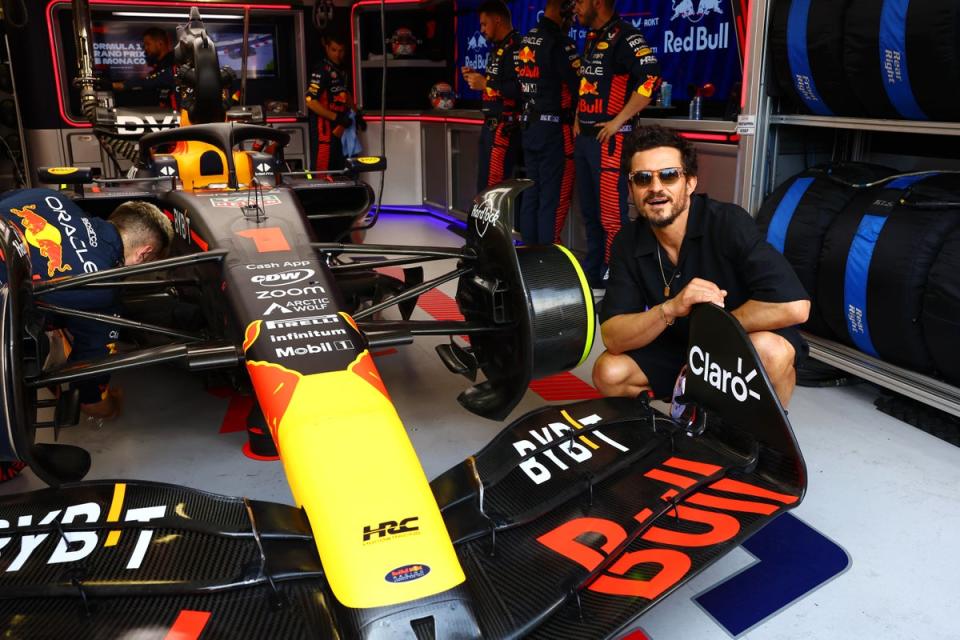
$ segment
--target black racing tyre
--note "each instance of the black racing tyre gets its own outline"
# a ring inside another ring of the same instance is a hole
[[[860,98],[869,116],[884,118],[900,118],[916,120],[958,120],[960,98],[960,3],[950,0],[850,0],[844,26],[843,65],[849,85]]]
[[[933,373],[934,365],[921,325],[921,308],[931,268],[947,236],[960,226],[960,184],[956,174],[930,174],[894,178],[883,186],[860,192],[833,222],[824,238],[817,282],[819,311],[822,318],[841,341],[883,360],[923,373]]]
[[[771,50],[770,60],[780,91],[804,110],[819,115],[858,116],[865,112],[846,78],[843,65],[843,28],[849,0],[772,0],[769,41]]]
[[[819,165],[788,179],[765,200],[757,216],[757,222],[769,242],[787,258],[813,302],[809,321],[802,327],[807,331],[828,338],[836,337],[817,312],[817,281],[823,238],[835,218],[866,185],[883,179],[895,173],[894,169],[864,163],[840,162]]]
[[[954,230],[946,239],[932,267],[924,294],[921,321],[927,345],[937,370],[943,378],[955,385],[960,385],[960,230]]]

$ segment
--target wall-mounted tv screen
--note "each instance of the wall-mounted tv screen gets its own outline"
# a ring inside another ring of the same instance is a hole
[[[176,25],[153,22],[112,20],[94,24],[94,63],[97,70],[112,80],[125,80],[142,77],[151,71],[152,66],[146,58],[143,47],[143,35],[150,28],[158,27],[166,31],[172,48],[176,43]],[[248,36],[247,79],[272,78],[277,77],[277,53],[275,27],[264,24],[252,24]],[[232,68],[238,76],[242,66],[243,25],[208,23],[204,26],[216,44],[220,65]]]
[[[252,15],[248,34],[246,94],[243,101],[248,105],[273,103],[272,115],[295,113],[300,109],[304,92],[302,48],[298,46],[301,16],[293,11],[258,10]],[[187,12],[166,8],[141,15],[131,15],[130,7],[96,3],[91,11],[95,71],[102,91],[110,90],[112,82],[122,82],[145,77],[153,69],[155,61],[148,61],[143,48],[143,36],[148,29],[158,28],[167,34],[172,48],[176,46],[176,29],[187,22]],[[71,5],[64,1],[57,4],[52,12],[61,49],[54,59],[60,74],[66,114],[75,121],[82,122],[78,89],[73,82],[77,69]],[[204,26],[217,45],[219,64],[234,69],[236,80],[230,89],[231,95],[240,89],[243,30],[242,20],[211,15],[204,18]],[[117,107],[158,107],[157,90],[115,90],[112,95]]]

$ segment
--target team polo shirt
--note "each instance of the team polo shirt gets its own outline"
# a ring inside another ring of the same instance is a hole
[[[516,31],[512,31],[500,41],[493,44],[487,58],[485,73],[486,85],[482,97],[481,110],[486,117],[494,117],[514,115],[518,107],[518,102],[521,96],[516,67],[515,58],[520,42],[520,36]]]
[[[578,112],[579,123],[592,125],[604,123],[616,116],[628,102],[634,91],[649,99],[660,83],[661,68],[652,48],[647,43],[641,32],[615,14],[603,27],[588,32],[583,56],[579,89]]]
[[[342,69],[327,58],[324,58],[312,71],[307,91],[305,97],[309,99],[319,101],[321,105],[337,113],[342,113],[347,110],[350,99],[349,92],[347,87],[348,77]],[[316,115],[311,110],[310,114]]]
[[[738,206],[713,200],[704,195],[695,194],[691,198],[686,233],[680,249],[677,266],[670,263],[665,251],[661,250],[664,277],[670,283],[671,298],[675,296],[695,277],[713,282],[728,292],[725,301],[725,308],[732,311],[750,300],[774,303],[783,303],[810,298],[786,259],[768,243],[749,214]],[[645,218],[641,217],[620,230],[614,241],[611,254],[609,278],[600,316],[601,323],[616,315],[641,312],[665,301],[663,293],[664,286],[657,255],[658,242]],[[679,318],[664,334],[682,343],[686,342],[689,329],[689,317]]]

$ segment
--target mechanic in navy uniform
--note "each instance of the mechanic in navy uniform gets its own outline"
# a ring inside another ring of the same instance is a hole
[[[573,0],[548,0],[542,18],[521,40],[516,60],[516,67],[523,101],[522,130],[521,138],[527,177],[535,184],[524,192],[516,226],[526,244],[548,244],[560,242],[560,235],[569,209],[574,181],[573,140],[572,128],[574,113],[573,96],[577,94],[581,62],[576,46],[567,34],[572,21]]]
[[[152,65],[151,71],[143,78],[112,82],[113,90],[122,92],[135,91],[156,91],[159,106],[176,110],[176,85],[174,73],[174,52],[171,46],[167,32],[158,27],[151,27],[143,33],[143,48],[148,64]]]
[[[632,118],[650,103],[651,97],[660,82],[660,65],[641,33],[614,12],[614,0],[576,0],[576,12],[580,23],[589,29],[584,51],[576,119],[574,127],[576,172],[578,177],[578,198],[586,228],[587,250],[584,269],[593,288],[603,288],[613,239],[622,225],[628,221],[627,186],[620,169],[625,134],[630,131]]]
[[[311,73],[306,97],[306,105],[315,117],[313,124],[316,130],[317,149],[314,170],[318,171],[339,170],[345,168],[345,161],[341,139],[344,132],[352,123],[350,112],[354,106],[348,87],[349,76],[342,67],[345,55],[345,39],[341,34],[332,33],[323,36],[324,57]],[[357,126],[362,126],[359,117]]]
[[[697,156],[692,144],[674,131],[657,126],[639,128],[626,140],[623,167],[639,217],[622,228],[613,244],[607,288],[600,315],[601,332],[606,351],[597,359],[593,371],[594,384],[606,396],[635,396],[651,388],[657,397],[669,396],[675,378],[685,363],[691,307],[698,303],[714,303],[724,307],[739,321],[749,336],[784,407],[789,403],[796,381],[796,367],[806,355],[807,346],[794,325],[806,322],[811,304],[807,294],[787,260],[765,240],[753,219],[742,208],[694,193],[697,185]]]
[[[30,252],[32,279],[42,281],[65,276],[75,276],[124,265],[133,265],[151,261],[163,256],[171,243],[173,231],[170,221],[155,205],[140,201],[129,201],[118,206],[106,220],[86,215],[77,204],[64,195],[48,189],[29,189],[9,193],[0,202],[0,215],[20,231]],[[69,362],[104,358],[115,349],[116,329],[100,322],[76,318],[49,317],[47,321],[57,321],[50,328],[63,329],[69,334]],[[106,419],[116,417],[120,410],[120,392],[108,387],[109,375],[99,379],[79,383],[81,410],[88,416]],[[64,307],[113,314],[119,309],[112,289],[84,289],[53,292],[43,296],[44,302]],[[6,264],[0,264],[0,279],[6,280]]]
[[[482,191],[512,177],[520,156],[519,115],[520,90],[514,58],[521,38],[513,28],[510,10],[502,0],[486,0],[478,7],[481,34],[490,42],[491,49],[487,57],[485,73],[480,73],[468,67],[462,68],[463,77],[471,89],[483,92],[481,108],[486,123],[481,129],[479,148],[479,158],[478,191]]]

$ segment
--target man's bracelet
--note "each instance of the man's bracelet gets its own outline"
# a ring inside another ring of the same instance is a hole
[[[671,326],[675,323],[675,319],[668,321],[664,308],[664,302],[659,305],[660,312],[662,319],[666,326]]]

